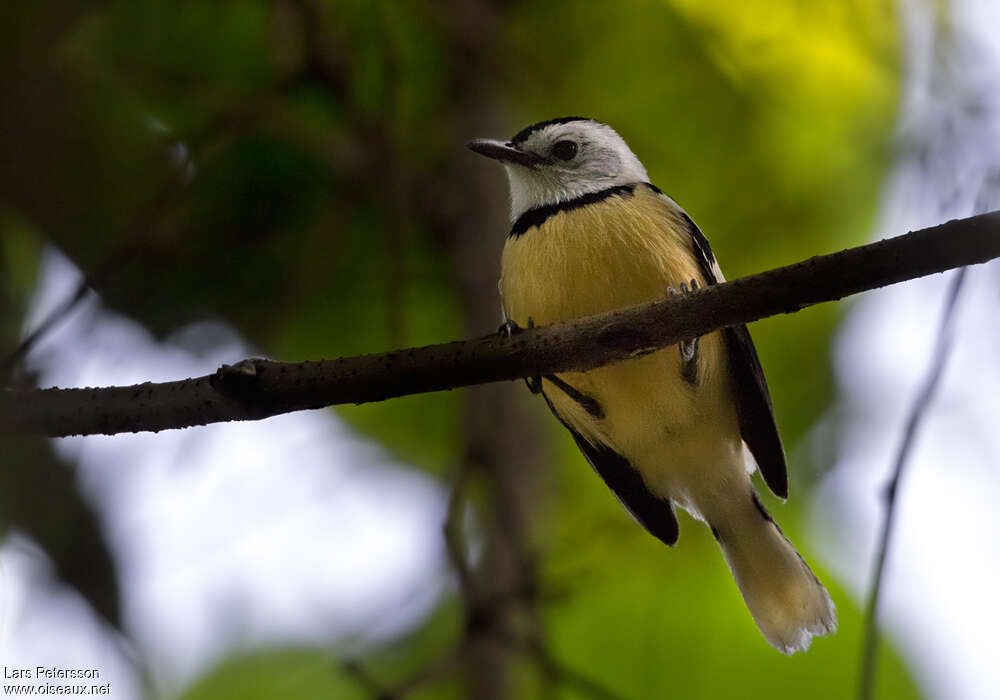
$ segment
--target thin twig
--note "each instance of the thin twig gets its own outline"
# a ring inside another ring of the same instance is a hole
[[[557,659],[539,638],[519,638],[507,630],[496,628],[492,632],[495,637],[515,650],[523,654],[534,663],[546,678],[556,684],[573,688],[582,694],[597,700],[623,700],[623,696],[582,672],[571,667]]]
[[[392,685],[382,684],[358,659],[347,659],[339,662],[341,669],[357,683],[360,688],[371,695],[374,700],[401,700],[423,688],[443,680],[454,671],[464,652],[464,648],[460,645],[423,666],[409,676]]]
[[[9,353],[0,362],[0,377],[6,377],[13,369],[34,346],[57,325],[64,319],[68,317],[86,296],[91,287],[85,278],[79,282],[73,293],[57,306]]]
[[[967,268],[963,267],[953,277],[940,323],[932,360],[923,384],[910,411],[891,477],[885,492],[886,511],[878,550],[875,561],[875,570],[865,614],[865,628],[862,648],[860,677],[858,694],[859,700],[870,700],[874,697],[878,644],[877,616],[889,546],[894,523],[895,510],[901,481],[920,424],[933,397],[947,362],[951,346],[954,312],[965,277]]]
[[[88,292],[111,281],[115,274],[127,264],[145,242],[145,233],[163,213],[166,208],[183,189],[186,183],[182,167],[166,177],[151,200],[118,233],[113,239],[124,242],[115,248],[90,276],[80,280],[74,291],[59,304],[9,353],[0,362],[0,377],[7,375],[47,335],[67,318],[87,296]]]
[[[195,159],[190,155],[175,170],[167,175],[150,202],[114,236],[113,240],[122,241],[88,277],[81,280],[74,291],[58,305],[12,350],[0,360],[0,378],[6,377],[38,343],[73,312],[89,291],[111,284],[115,274],[127,264],[148,242],[148,232],[153,225],[176,200],[189,184],[188,168]],[[218,150],[230,140],[252,128],[266,108],[302,80],[303,75],[293,74],[278,81],[273,88],[254,100],[238,104],[210,121],[205,127],[181,137],[171,138],[171,144],[184,144],[191,152],[200,152],[203,160],[213,151]]]
[[[460,588],[464,599],[468,600],[473,597],[473,577],[468,558],[468,554],[464,536],[465,492],[471,470],[467,461],[463,460],[457,469],[453,484],[446,517],[443,527],[443,535],[451,563],[458,577]]]
[[[386,688],[356,659],[346,659],[338,662],[343,671],[357,683],[365,692],[370,694],[376,700],[395,700],[398,696],[394,695],[390,690]]]
[[[455,671],[458,664],[464,656],[465,648],[461,645],[418,669],[410,676],[390,687],[388,697],[394,700],[399,700],[423,688],[443,680]]]

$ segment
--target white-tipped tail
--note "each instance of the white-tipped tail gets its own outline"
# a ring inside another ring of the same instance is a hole
[[[769,643],[784,654],[808,650],[813,636],[821,636],[834,632],[837,624],[833,602],[825,588],[818,580],[757,499],[756,494],[749,494],[745,503],[733,506],[724,522],[719,524],[715,531],[727,562],[754,620]]]

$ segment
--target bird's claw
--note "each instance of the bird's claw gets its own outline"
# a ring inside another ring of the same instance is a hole
[[[524,329],[511,319],[507,319],[498,329],[498,335],[503,338],[509,338],[517,334],[521,333]],[[542,384],[540,376],[524,377],[526,384],[530,392],[534,394],[542,393]],[[529,316],[527,322],[527,328],[531,329],[535,327],[533,318]]]
[[[697,365],[698,355],[698,345],[699,337],[683,340],[678,345],[679,352],[681,359],[681,375],[684,380],[693,385],[697,383],[698,377],[698,369]],[[697,280],[691,278],[690,283],[684,282],[680,283],[680,291],[671,286],[667,289],[669,296],[683,296],[697,291],[699,287]]]
[[[523,330],[517,323],[510,319],[506,319],[499,327],[497,333],[500,338],[509,338],[519,333]]]
[[[696,291],[699,289],[699,285],[696,279],[691,279],[690,282],[684,282],[680,283],[680,289],[675,288],[672,286],[667,286],[667,291],[670,296],[682,296]]]

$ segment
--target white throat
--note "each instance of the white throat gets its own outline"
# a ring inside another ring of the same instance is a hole
[[[645,171],[622,173],[616,176],[598,179],[574,180],[566,180],[549,176],[543,172],[530,171],[522,166],[505,163],[505,169],[509,179],[511,203],[510,218],[512,222],[528,211],[545,206],[570,201],[584,195],[608,189],[616,186],[649,181]]]
[[[543,156],[549,153],[552,144],[564,139],[570,139],[578,145],[578,154],[571,162],[561,163],[550,157],[547,161],[533,167],[510,162],[504,163],[510,184],[511,204],[510,218],[514,221],[527,211],[541,207],[567,202],[584,195],[623,185],[648,182],[648,175],[642,164],[616,132],[606,125],[591,121],[583,121],[552,126],[530,136],[522,146],[526,149]]]

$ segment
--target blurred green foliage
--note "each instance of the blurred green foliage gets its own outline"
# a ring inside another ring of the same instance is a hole
[[[470,136],[507,136],[528,123],[565,114],[589,115],[615,126],[645,163],[654,182],[681,202],[705,231],[730,278],[862,242],[871,228],[897,102],[896,18],[890,1],[854,0],[819,5],[792,0],[471,3],[145,0],[92,4],[66,0],[53,6],[10,2],[0,12],[3,58],[0,116],[0,232],[5,344],[13,344],[44,240],[58,245],[84,269],[107,303],[163,335],[201,316],[223,317],[267,354],[286,359],[319,358],[448,340],[464,335],[447,226],[449,216],[478,210],[452,164],[471,157],[461,146]],[[555,656],[630,697],[843,697],[853,688],[860,615],[829,575],[823,576],[839,606],[841,630],[806,653],[785,659],[763,643],[706,529],[684,517],[680,544],[668,551],[632,523],[558,428],[538,407],[553,432],[550,462],[552,489],[540,546],[545,628]],[[790,455],[831,400],[829,347],[838,309],[828,305],[753,325]],[[359,697],[362,685],[324,652],[281,650],[227,661],[187,691],[186,698]],[[444,474],[456,459],[462,410],[456,394],[437,394],[344,409],[340,415],[414,465]],[[463,633],[450,600],[425,628],[363,658],[376,672],[399,678],[419,668]],[[793,505],[771,507],[798,544],[796,517],[808,499],[802,474],[816,471],[792,460]],[[917,692],[897,660],[884,665],[885,697],[914,697]],[[527,661],[517,677],[527,695],[545,686]],[[503,220],[478,220],[478,231],[502,246]],[[467,110],[480,91],[491,111],[481,125]],[[457,692],[449,684],[427,687],[415,697],[449,697]],[[481,165],[498,193],[505,185],[500,173]],[[469,37],[455,28],[472,24],[483,34]],[[471,59],[474,44],[489,46]]]
[[[303,649],[267,651],[244,657],[235,657],[222,664],[209,676],[200,680],[184,693],[183,700],[268,700],[272,698],[314,698],[318,700],[362,700],[367,697],[364,687],[342,673],[324,651]]]

